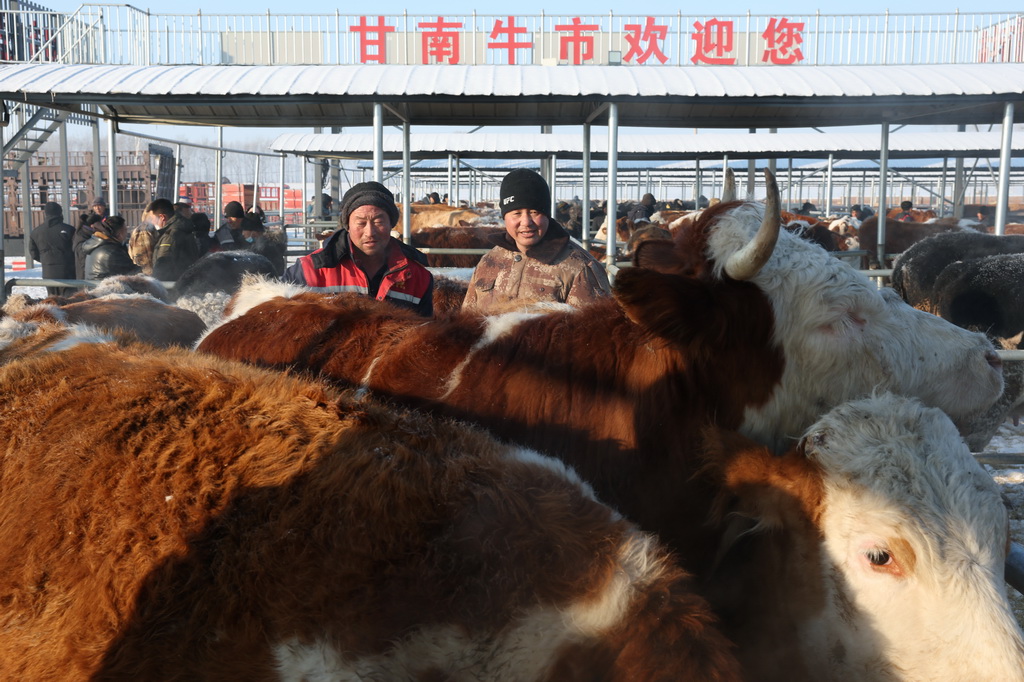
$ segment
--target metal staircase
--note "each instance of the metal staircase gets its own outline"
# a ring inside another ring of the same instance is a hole
[[[40,148],[61,125],[70,118],[71,113],[39,107],[31,107],[19,103],[11,113],[12,119],[20,113],[27,118],[22,126],[3,144],[3,158],[8,161],[8,170],[17,172]],[[22,113],[22,107],[26,107]]]

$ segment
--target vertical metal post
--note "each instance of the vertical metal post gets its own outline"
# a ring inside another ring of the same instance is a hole
[[[590,248],[590,206],[591,184],[591,123],[584,123],[583,128],[582,170],[582,197],[581,216],[582,240],[585,247]]]
[[[109,119],[108,124],[107,156],[108,166],[108,206],[110,215],[116,215],[119,209],[118,204],[118,177],[117,170],[115,122]]]
[[[617,104],[613,102],[609,104],[608,127],[608,194],[607,205],[608,237],[606,243],[606,268],[609,275],[609,280],[613,278],[613,267],[615,262],[616,244],[617,188],[617,158],[618,124],[619,118]]]
[[[261,159],[261,155],[255,155],[255,163],[253,197],[252,208],[256,208],[259,204],[259,195],[260,189],[259,180]]]
[[[315,220],[321,220],[326,217],[323,214],[323,203],[321,199],[324,183],[322,160],[318,159],[313,168],[313,197],[312,218]],[[314,134],[322,134],[322,127],[314,127]]]
[[[223,127],[217,127],[217,148],[215,154],[214,204],[214,215],[213,226],[215,230],[219,228],[222,222],[223,202],[223,188],[222,184],[223,174]]]
[[[453,187],[454,193],[449,195],[449,205],[454,206],[458,205],[461,187],[461,159],[457,156],[454,157],[454,185]]]
[[[694,208],[698,208],[699,200],[702,193],[702,184],[700,160],[696,158],[695,163],[694,203]]]
[[[747,169],[747,181],[746,198],[752,200],[754,196],[755,185],[756,181],[756,160],[752,158],[748,160]],[[749,128],[749,134],[756,134],[756,128]]]
[[[1004,109],[1004,115],[1002,125],[1002,130],[1000,160],[997,195],[996,200],[995,234],[1000,235],[1004,233],[1008,210],[1009,192],[1009,179],[1011,167],[1011,156],[1012,134],[1014,115],[1014,102],[1006,102]]]
[[[946,210],[946,195],[947,185],[948,163],[948,157],[944,157],[943,162],[942,173],[940,181],[938,194],[940,198],[939,213],[939,217],[945,216]]]
[[[830,215],[831,211],[833,192],[833,178],[834,154],[830,153],[828,157],[825,206],[822,210],[824,215]]]
[[[553,153],[550,157],[550,172],[551,176],[550,181],[550,216],[554,216],[556,212],[557,198],[557,157]]]
[[[309,159],[304,156],[301,157],[301,165],[302,201],[301,205],[302,209],[302,221],[304,225],[304,238],[308,239],[312,239],[312,230],[309,221],[317,214],[316,204],[319,203],[319,192],[314,193],[308,214],[306,211],[305,194],[309,191],[308,176],[308,171]]]
[[[411,149],[411,142],[410,125],[408,121],[403,121],[403,154],[402,161],[403,165],[402,188],[402,228],[403,240],[407,245],[411,243]]]
[[[93,178],[92,196],[86,200],[91,201],[96,197],[101,196],[103,192],[102,188],[101,155],[100,124],[99,119],[95,119],[92,124],[93,154],[92,160]]]
[[[374,102],[373,107],[374,143],[373,161],[374,167],[374,180],[379,183],[383,183],[383,106],[381,102]]]
[[[66,123],[62,122],[59,127],[59,144],[60,166],[61,202],[63,214],[66,222],[69,222],[70,216],[70,190],[69,181],[70,181],[67,133]]]
[[[286,204],[285,197],[285,181],[286,159],[286,155],[282,153],[279,160],[279,181],[278,186],[279,208],[279,216],[283,230],[287,222],[285,215],[285,208]]]
[[[0,269],[0,306],[6,302],[6,252],[5,248],[6,236],[6,217],[5,206],[7,185],[6,178],[3,173],[3,165],[0,161],[0,264],[4,264]],[[2,149],[4,142],[3,128],[0,126],[0,149]],[[28,248],[23,250],[27,252]]]
[[[883,123],[881,127],[881,146],[879,185],[879,200],[877,240],[876,245],[866,245],[862,244],[861,248],[869,249],[875,246],[880,269],[885,267],[884,252],[887,205],[888,166],[889,156],[889,123]]]
[[[793,160],[791,157],[787,159],[787,208],[791,210],[792,206],[793,180]]]
[[[182,165],[181,152],[181,144],[177,144],[175,148],[175,164],[173,184],[174,201],[177,201],[180,196],[180,178]]]
[[[454,155],[449,153],[448,157],[447,178],[447,192],[450,202],[454,196],[453,179],[453,165]]]

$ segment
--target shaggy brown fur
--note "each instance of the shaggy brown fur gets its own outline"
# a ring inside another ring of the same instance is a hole
[[[172,346],[191,347],[204,331],[206,325],[195,313],[145,296],[126,296],[89,299],[60,306],[40,304],[25,308],[9,316],[23,322],[74,324],[87,324],[103,330],[119,330],[133,334],[140,340],[158,346]]]
[[[267,366],[308,370],[345,385],[358,385],[373,367],[368,388],[382,395],[483,425],[501,437],[561,457],[597,489],[599,497],[672,545],[696,571],[713,555],[714,533],[700,524],[679,521],[704,518],[709,502],[709,487],[695,475],[694,440],[709,421],[734,430],[741,424],[745,408],[765,403],[782,375],[783,358],[773,342],[774,317],[766,296],[753,284],[715,278],[702,256],[707,237],[702,229],[683,235],[679,245],[641,250],[645,267],[622,270],[616,284],[616,297],[575,311],[551,313],[526,320],[508,334],[470,353],[487,326],[487,319],[469,314],[431,321],[368,300],[304,294],[292,299],[274,299],[211,331],[197,348],[202,351]],[[709,221],[731,206],[704,212]],[[449,387],[447,378],[459,368],[460,379]]]
[[[375,679],[484,679],[478,672],[515,653],[499,646],[510,629],[538,624],[540,637],[574,631],[571,619],[531,620],[536,614],[596,602],[625,580],[625,609],[601,635],[581,636],[552,652],[546,680],[735,680],[739,675],[728,644],[715,629],[708,609],[664,550],[654,548],[639,571],[624,570],[621,550],[638,531],[548,466],[521,460],[507,447],[471,428],[348,399],[322,385],[189,352],[120,344],[80,344],[60,353],[45,349],[69,331],[52,328],[0,354],[4,407],[0,416],[0,601],[0,678],[8,680],[160,679],[169,680],[278,680],[272,647],[287,642],[308,646],[319,640]],[[449,628],[488,643],[440,659],[414,655],[400,675],[374,670],[370,656],[385,659],[420,627],[428,633]]]
[[[954,219],[938,221],[934,223],[903,222],[890,220],[886,220],[885,241],[884,254],[896,254],[904,252],[914,244],[930,236],[947,232],[958,232],[963,230]],[[857,234],[860,248],[868,252],[867,261],[870,266],[875,267],[879,265],[877,261],[878,221],[877,216],[873,216],[862,222]]]
[[[153,269],[153,253],[157,238],[155,230],[145,227],[140,227],[133,230],[129,238],[128,251],[133,262],[141,268],[143,273],[147,275],[152,275]]]
[[[457,314],[460,310],[468,288],[467,282],[435,274],[433,284],[433,306],[435,318],[450,317]]]

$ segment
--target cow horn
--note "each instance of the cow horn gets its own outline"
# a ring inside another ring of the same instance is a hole
[[[758,231],[753,240],[729,258],[725,266],[725,271],[728,276],[736,280],[748,280],[755,276],[770,258],[778,238],[781,222],[779,189],[774,175],[766,168],[765,173],[767,194],[764,218]]]
[[[731,168],[726,167],[721,200],[723,203],[737,200],[736,199],[736,190],[735,175]]]

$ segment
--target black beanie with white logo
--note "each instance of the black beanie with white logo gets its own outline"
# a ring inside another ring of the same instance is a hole
[[[500,189],[500,199],[499,206],[503,217],[510,211],[521,209],[530,209],[538,211],[546,216],[550,216],[551,206],[551,199],[550,190],[544,178],[532,170],[525,169],[517,169],[510,172],[503,178]]]

